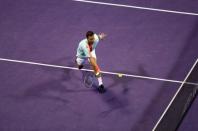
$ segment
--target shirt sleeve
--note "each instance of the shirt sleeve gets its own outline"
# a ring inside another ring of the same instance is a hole
[[[94,34],[96,44],[97,43],[99,42],[99,36],[96,34]]]
[[[99,36],[96,34],[94,34],[95,41],[94,42],[94,46],[93,44],[94,50],[99,42]]]

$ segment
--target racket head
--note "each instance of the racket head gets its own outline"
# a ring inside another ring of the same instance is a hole
[[[83,80],[83,84],[84,82],[85,87],[89,88],[93,87],[95,76],[93,72],[86,72],[84,75]]]

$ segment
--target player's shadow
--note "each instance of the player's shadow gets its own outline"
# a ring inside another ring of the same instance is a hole
[[[77,76],[75,76],[73,70],[67,69],[58,68],[48,67],[42,67],[38,69],[45,72],[45,76],[47,76],[48,77],[46,81],[42,83],[37,85],[33,85],[29,87],[27,87],[23,93],[17,94],[12,95],[11,97],[14,97],[15,100],[26,101],[30,100],[31,99],[48,99],[58,101],[68,105],[69,101],[65,94],[72,93],[90,92],[92,90],[88,90],[84,88],[81,88],[82,86],[78,84],[79,83],[75,81],[82,81],[81,75]],[[66,58],[62,58],[57,60],[50,63],[51,64],[57,65],[57,63],[63,63],[65,59],[67,61],[67,65],[65,66],[69,66],[73,67],[75,64],[75,62],[73,62],[68,57]]]
[[[129,100],[125,97],[115,93],[112,90],[108,89],[107,89],[106,93],[102,94],[102,96],[101,97],[104,102],[108,104],[109,108],[109,109],[99,113],[99,116],[102,117],[109,117],[107,116],[114,112],[119,111],[124,115],[124,114],[126,115],[130,113],[130,112],[126,107],[128,106],[129,102]]]
[[[111,113],[119,109],[122,109],[120,110],[123,114],[127,114],[131,112],[127,109],[128,104],[129,106],[129,101],[127,97],[129,94],[130,90],[133,90],[133,87],[131,86],[132,82],[135,78],[127,77],[124,76],[120,78],[118,76],[105,74],[104,76],[104,80],[106,78],[110,78],[112,82],[107,88],[112,88],[117,87],[121,88],[122,92],[121,90],[120,94],[116,94],[112,91],[107,91],[107,93],[103,95],[103,100],[109,105],[110,109],[101,113],[102,116],[106,116]],[[136,74],[145,76],[149,76],[147,71],[144,69],[143,65],[139,65],[136,73],[134,72],[123,70],[118,70],[114,72],[118,72],[128,74]]]
[[[122,113],[127,115],[127,114],[131,112],[127,109],[128,104],[129,106],[129,101],[127,97],[129,92],[129,91],[133,89],[133,87],[131,87],[131,84],[134,79],[134,78],[122,76],[124,77],[120,78],[118,76],[107,74],[103,74],[103,79],[107,79],[107,78],[111,80],[112,81],[110,85],[106,85],[106,87],[107,91],[103,94],[101,96],[102,100],[109,105],[109,109],[100,113],[99,116],[104,117],[108,116],[109,114],[119,110]],[[142,65],[140,65],[136,73],[132,72],[134,73],[124,70],[114,71],[117,72],[128,74],[136,74],[145,76],[149,76],[147,72]],[[94,80],[94,84],[91,87],[96,90],[94,91],[98,93],[97,89],[98,85],[97,80]],[[117,87],[121,88],[122,91],[121,92],[117,94],[112,90]],[[84,72],[84,75],[89,74],[93,72],[91,72]]]
[[[84,72],[86,71],[80,71],[74,70],[67,68],[69,69],[63,68],[46,67],[41,67],[42,71],[46,71],[44,72],[46,73],[50,76],[56,79],[61,80],[63,81],[61,82],[69,82],[73,80],[77,81],[81,81],[84,79],[82,79],[84,75]],[[59,65],[67,67],[77,68],[77,65],[75,61],[75,57],[71,57],[69,56],[55,60],[49,63],[55,65]],[[84,65],[84,69],[85,68],[89,69],[90,67],[90,65],[87,61]],[[78,74],[81,74],[77,76],[76,76],[74,72],[82,72]]]
[[[72,108],[72,103],[73,99],[71,98],[74,96],[68,94],[70,94],[75,93],[73,94],[87,92],[92,92],[92,90],[88,90],[84,88],[80,89],[69,87],[71,85],[66,85],[61,83],[61,80],[56,80],[52,79],[37,85],[33,85],[29,87],[23,91],[17,94],[13,94],[6,97],[12,98],[14,101],[19,102],[26,102],[38,100],[41,101],[49,101],[57,104],[53,107],[52,106],[50,110],[55,111],[65,109],[69,110],[75,114],[79,115],[83,115],[81,113]]]
[[[27,88],[28,89],[24,92],[23,97],[30,98],[42,98],[58,100],[62,102],[66,103],[70,102],[64,97],[60,97],[67,93],[76,93],[85,92],[89,92],[92,90],[88,90],[85,88],[81,88],[83,87],[77,83],[80,81],[82,82],[80,84],[84,85],[83,84],[82,78],[84,74],[79,72],[79,76],[74,75],[74,71],[70,69],[59,68],[49,67],[40,67],[41,71],[45,71],[44,73],[48,74],[48,76],[50,80],[47,80],[46,82]],[[61,65],[69,67],[73,67],[76,66],[75,59],[74,59],[70,57],[64,57],[66,58],[61,58],[52,62],[50,62],[50,64],[57,65]]]
[[[99,117],[105,117],[109,115],[111,113],[120,109],[121,112],[122,110],[122,113],[127,113],[129,112],[125,109],[123,108],[126,107],[128,104],[128,100],[123,97],[124,96],[119,96],[116,94],[110,89],[109,90],[107,86],[106,89],[106,91],[104,93],[100,94],[101,99],[106,103],[109,105],[109,110],[104,111],[100,113],[99,112]],[[98,89],[98,83],[96,78],[94,78],[93,83],[91,87],[88,88],[90,88],[97,94],[99,94]],[[94,75],[94,73],[93,72],[83,71],[82,73],[84,78],[85,77],[88,75]],[[106,78],[104,77],[103,77],[104,79]]]

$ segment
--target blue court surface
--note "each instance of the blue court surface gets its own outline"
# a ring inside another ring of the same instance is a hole
[[[135,0],[97,0],[98,3],[67,0],[0,0],[0,113],[0,131],[151,131],[168,105],[188,73],[197,59],[198,53],[198,13],[198,1],[190,0],[170,1],[172,0],[145,0],[141,1]],[[105,32],[107,35],[106,39],[98,44],[96,51],[98,62],[102,70],[103,82],[108,91],[103,94],[99,94],[94,87],[90,88],[86,88],[83,82],[83,74],[89,72],[89,66],[82,71],[76,69],[75,59],[76,51],[79,41],[85,38],[85,32],[91,29],[97,33]],[[198,130],[197,120],[198,100],[196,99],[178,131],[193,131]],[[118,78],[117,73],[125,74]],[[193,80],[190,84],[196,84]]]

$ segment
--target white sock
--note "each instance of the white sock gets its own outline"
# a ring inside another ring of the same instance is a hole
[[[98,77],[99,86],[103,84],[102,77],[100,77],[102,76]]]

